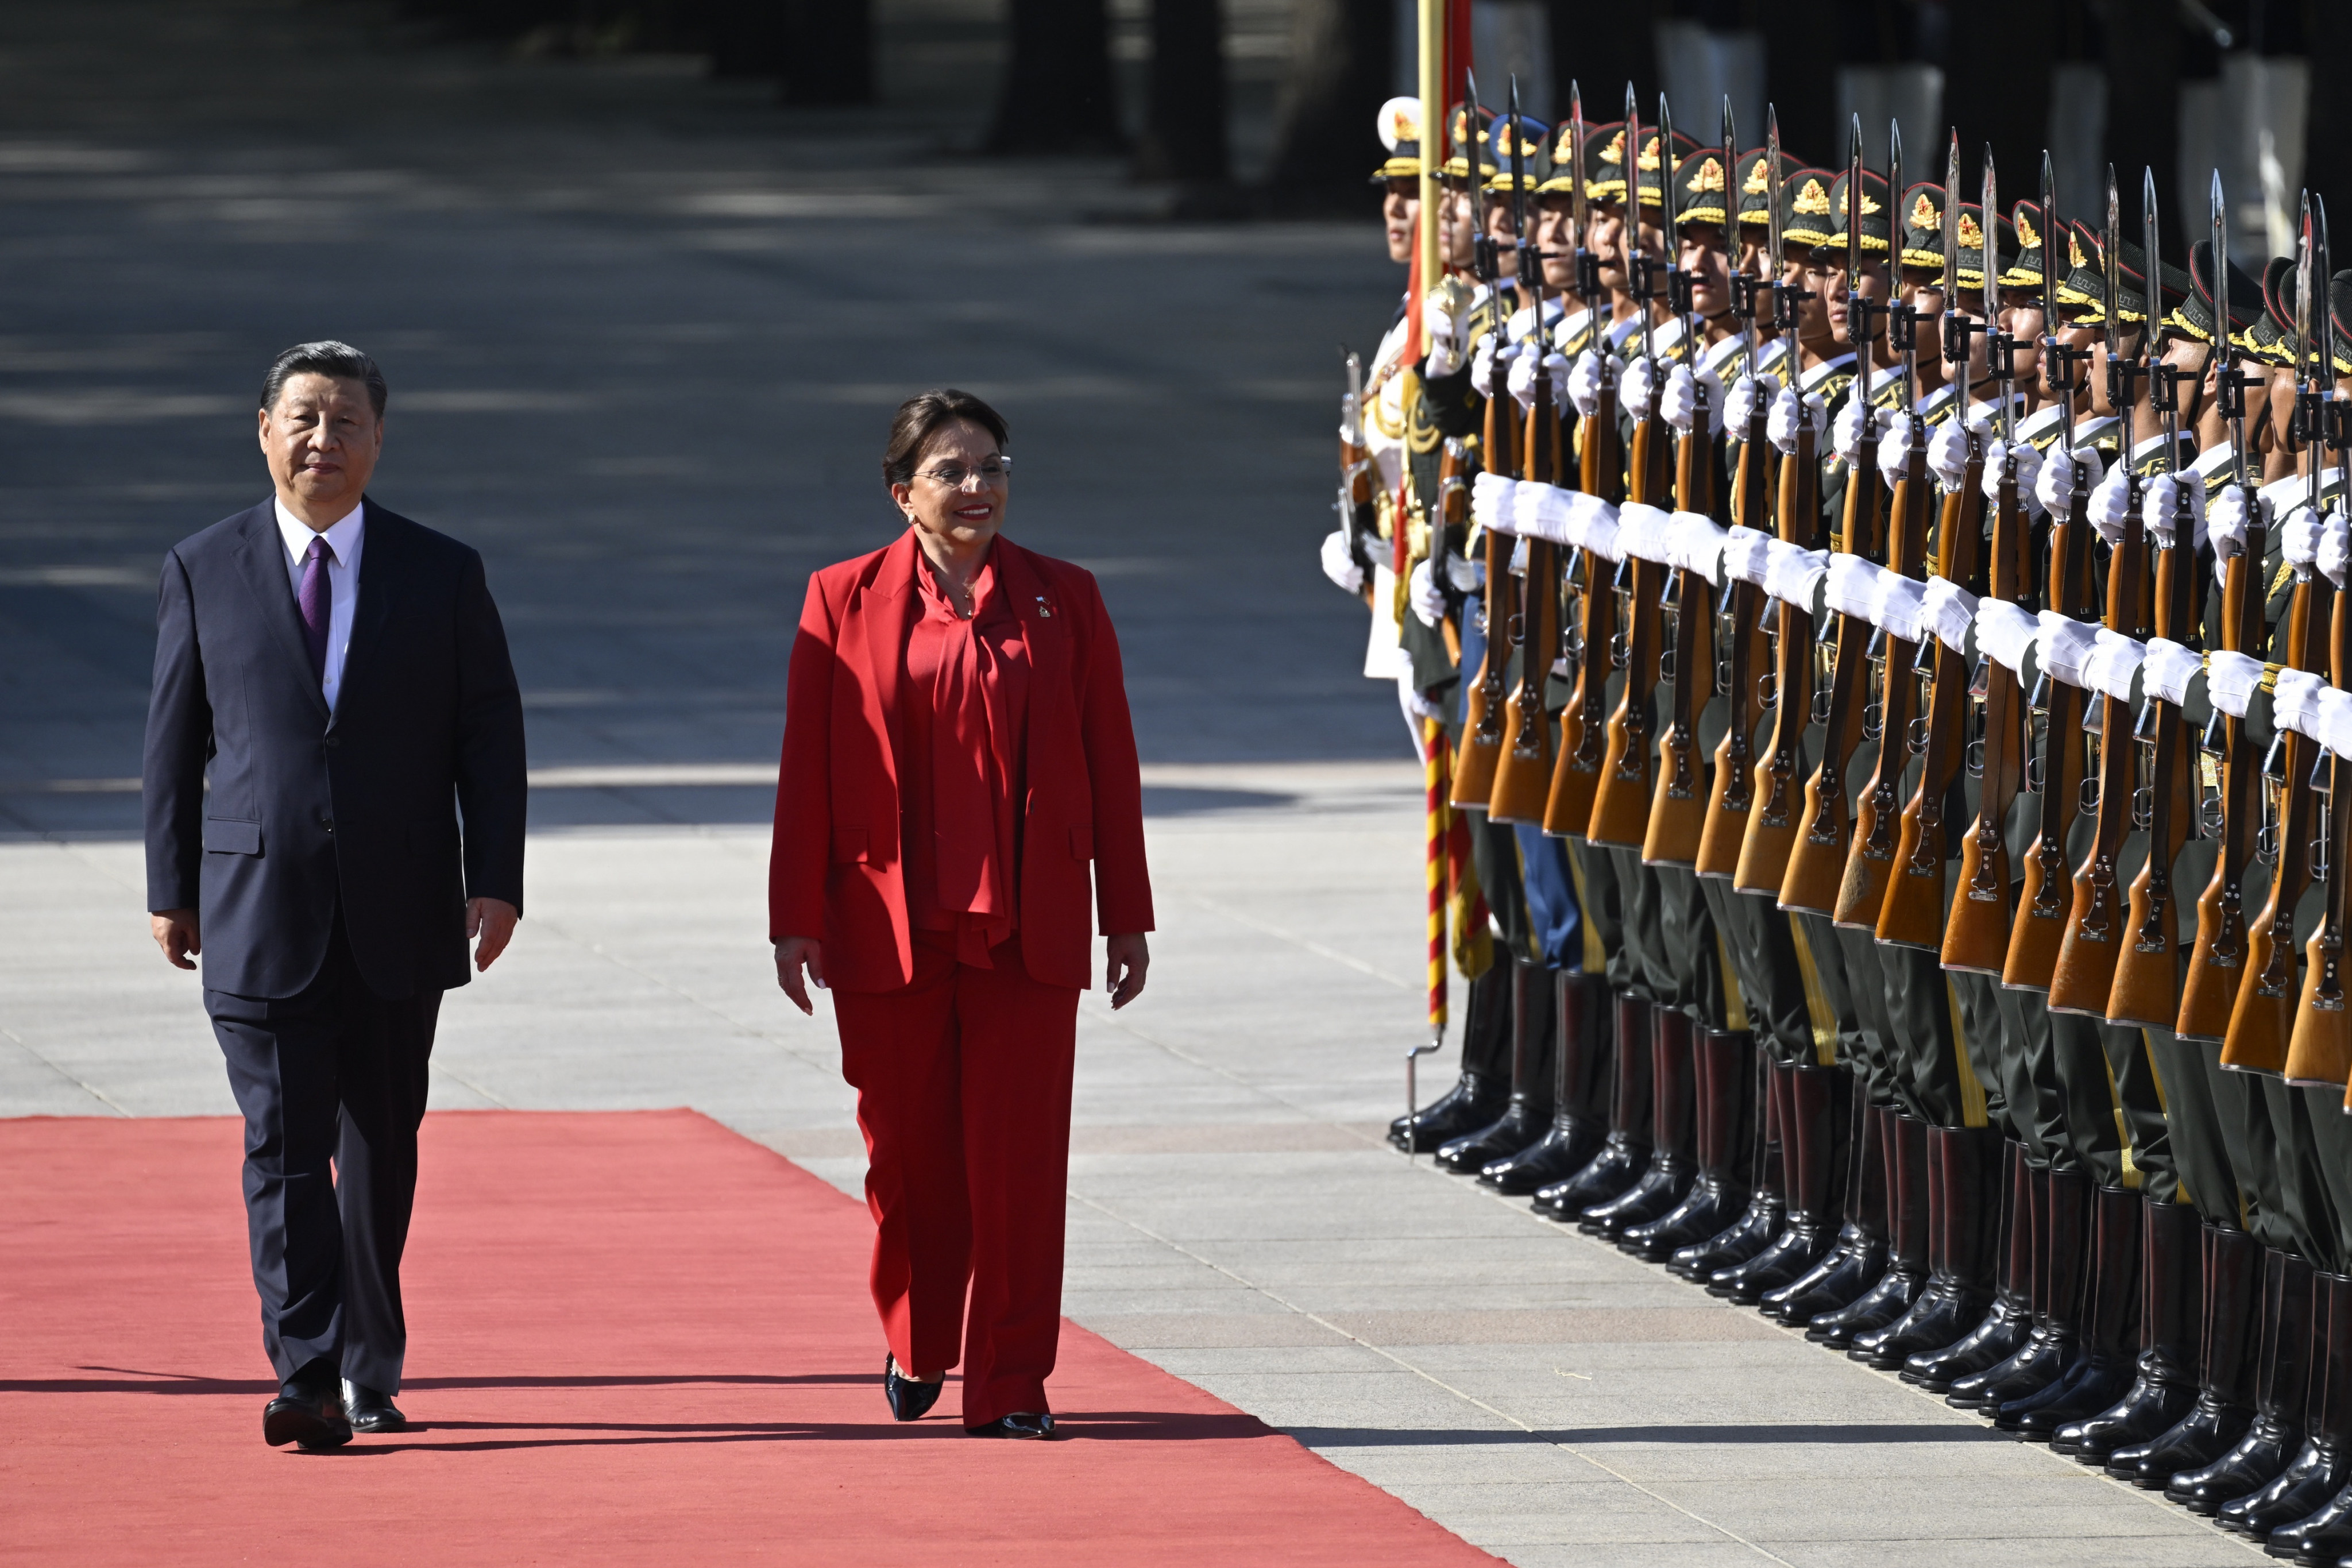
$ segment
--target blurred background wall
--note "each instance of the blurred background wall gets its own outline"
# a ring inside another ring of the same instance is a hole
[[[2090,211],[2110,161],[2128,191],[2144,165],[2157,169],[2169,240],[2203,229],[2210,171],[2221,170],[2246,252],[2282,252],[2300,185],[2352,195],[2352,103],[2325,88],[2352,70],[2352,3],[2339,0],[1475,0],[1478,77],[1490,102],[1515,73],[1530,113],[1564,114],[1570,80],[1581,82],[1595,117],[1614,116],[1628,79],[1649,100],[1666,89],[1689,125],[1712,128],[1716,103],[1729,95],[1746,141],[1760,141],[1764,104],[1775,101],[1790,150],[1819,163],[1843,159],[1850,116],[1862,115],[1867,156],[1883,160],[1888,120],[1901,122],[1910,170],[1938,168],[1945,127],[1958,126],[1972,176],[1979,146],[1994,147],[2010,193],[2032,189],[2044,147],[2053,153],[2064,207]],[[419,27],[500,40],[524,54],[664,53],[698,59],[716,77],[772,80],[779,104],[803,109],[883,107],[930,116],[948,152],[1001,155],[1109,153],[1130,159],[1138,181],[1163,184],[1188,216],[1363,209],[1363,173],[1377,162],[1371,112],[1385,96],[1411,89],[1413,0],[399,0],[400,14]]]

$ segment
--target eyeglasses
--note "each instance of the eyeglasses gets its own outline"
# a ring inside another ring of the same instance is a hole
[[[920,477],[928,478],[951,489],[961,490],[968,488],[975,479],[983,489],[1001,488],[1006,484],[1012,466],[1010,456],[1001,456],[985,460],[975,469],[969,469],[958,464],[944,464],[935,468],[918,471]]]

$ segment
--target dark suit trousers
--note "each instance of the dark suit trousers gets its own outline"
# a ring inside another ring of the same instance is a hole
[[[320,972],[308,987],[292,998],[261,999],[207,990],[204,996],[246,1126],[244,1181],[253,1273],[261,1301],[264,1345],[281,1381],[318,1358],[339,1364],[343,1377],[388,1394],[399,1390],[404,1357],[405,1328],[399,1279],[417,1175],[417,1135],[427,1097],[428,1063],[442,993],[424,990],[397,1002],[378,996],[360,979],[339,915]]]

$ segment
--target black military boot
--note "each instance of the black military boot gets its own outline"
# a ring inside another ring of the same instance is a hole
[[[2147,1489],[2162,1489],[2174,1475],[2208,1465],[2242,1438],[2252,1417],[2260,1356],[2263,1248],[2243,1230],[2204,1226],[2200,1363],[2202,1376],[2194,1405],[2172,1428],[2147,1442],[2116,1450],[2106,1461],[2106,1472]]]
[[[2352,1476],[2352,1277],[2315,1272],[2304,1443],[2284,1471],[2256,1492],[2223,1504],[2215,1513],[2215,1522],[2259,1540],[2307,1521],[2320,1536],[2329,1531],[2320,1517]],[[2282,1552],[2274,1541],[2270,1545],[2271,1555],[2294,1555],[2294,1545]]]
[[[1841,1310],[1871,1289],[1885,1271],[1892,1227],[1887,1156],[1894,1111],[1870,1105],[1859,1088],[1851,1097],[1850,1125],[1843,1163],[1843,1222],[1834,1245],[1794,1279],[1761,1297],[1760,1311],[1791,1326],[1805,1327],[1822,1314]]]
[[[2033,1441],[2049,1442],[2059,1428],[2106,1410],[2121,1398],[2134,1379],[2139,1335],[2142,1204],[2136,1190],[2121,1187],[2097,1189],[2091,1271],[2084,1294],[2082,1350],[2058,1386],[2004,1406],[1995,1424]]]
[[[1833,1350],[1850,1352],[1860,1334],[1883,1329],[1902,1318],[1925,1287],[1928,1270],[1929,1178],[1925,1121],[1897,1111],[1882,1119],[1885,1176],[1892,1231],[1888,1267],[1871,1289],[1842,1309],[1816,1315],[1806,1329],[1806,1338]]]
[[[1485,1127],[1440,1146],[1436,1163],[1454,1174],[1472,1174],[1540,1141],[1552,1121],[1551,1016],[1552,987],[1548,971],[1535,962],[1514,955],[1510,959],[1511,1011],[1508,1099],[1499,1117]]]
[[[1885,1329],[1856,1335],[1850,1355],[1881,1371],[1900,1368],[1915,1354],[1930,1352],[1959,1342],[1985,1318],[1991,1305],[2002,1142],[1992,1129],[1927,1127],[1929,1276],[1927,1286],[1902,1318]]]
[[[2111,1407],[2084,1420],[2061,1426],[2053,1436],[2053,1447],[2087,1465],[2104,1468],[2116,1449],[2133,1447],[2171,1428],[2191,1408],[2197,1395],[2198,1372],[2192,1322],[2200,1300],[2201,1226],[2195,1210],[2187,1204],[2147,1199],[2143,1205],[2140,1331],[2137,1373],[2129,1390]]]
[[[1761,1252],[1781,1230],[1786,1212],[1785,1172],[1778,1119],[1777,1098],[1772,1089],[1778,1072],[1769,1057],[1759,1048],[1751,1064],[1748,1145],[1749,1149],[1750,1195],[1747,1207],[1729,1227],[1710,1239],[1676,1250],[1667,1264],[1669,1273],[1702,1284],[1718,1270],[1730,1268]]]
[[[2281,1499],[2281,1506],[2310,1498],[2324,1469],[2332,1469],[2337,1486],[2324,1504],[2290,1522],[2271,1527],[2264,1550],[2273,1557],[2290,1557],[2301,1563],[2333,1564],[2352,1552],[2352,1477],[2347,1474],[2347,1451],[2352,1445],[2352,1279],[2325,1273],[2317,1277],[2319,1294],[2314,1310],[2325,1312],[2324,1373],[2305,1454],[2298,1456],[2297,1465],[2311,1458],[2313,1463],[2294,1488]],[[2286,1482],[2294,1467],[2273,1486]],[[2250,1522],[2248,1533],[2258,1533]]]
[[[1653,1075],[1653,1155],[1648,1168],[1632,1188],[1609,1202],[1587,1208],[1577,1223],[1580,1230],[1617,1241],[1630,1226],[1660,1217],[1685,1196],[1696,1177],[1696,1142],[1695,1026],[1688,1015],[1672,1007],[1652,1008]]]
[[[1553,1031],[1553,1119],[1549,1128],[1537,1143],[1480,1171],[1479,1182],[1511,1196],[1528,1194],[1571,1176],[1598,1153],[1605,1138],[1607,1058],[1601,1006],[1606,993],[1603,978],[1570,971],[1554,972]]]
[[[1784,1156],[1790,1172],[1785,1228],[1770,1246],[1742,1264],[1709,1277],[1708,1292],[1747,1306],[1805,1273],[1829,1251],[1834,1241],[1843,1138],[1849,1095],[1854,1091],[1851,1073],[1846,1068],[1798,1067],[1780,1069],[1781,1115]]]
[[[1573,1223],[1587,1207],[1605,1202],[1632,1187],[1645,1170],[1650,1159],[1651,1051],[1648,1047],[1650,1003],[1630,993],[1618,993],[1614,999],[1608,1131],[1601,1151],[1572,1176],[1538,1191],[1534,1207],[1552,1218]]]
[[[2086,1173],[2054,1170],[2038,1173],[2033,1185],[2037,1264],[2034,1278],[2034,1325],[2019,1351],[1990,1369],[1955,1380],[1947,1394],[1948,1405],[1995,1415],[2005,1403],[2028,1397],[2057,1384],[2073,1363],[2078,1344],[2078,1314],[2093,1186]]]
[[[2020,1143],[2010,1140],[2004,1146],[1996,1241],[1997,1279],[1991,1310],[1968,1334],[1950,1345],[1912,1354],[1904,1364],[1901,1378],[1935,1394],[1946,1394],[1956,1380],[1999,1363],[2023,1345],[2032,1327],[2031,1289],[2033,1249],[2032,1170]]]
[[[2270,1249],[2264,1259],[2263,1329],[2254,1416],[2242,1437],[2226,1452],[2203,1467],[2174,1474],[2165,1485],[2166,1498],[2198,1513],[2210,1516],[2227,1503],[2259,1491],[2285,1469],[2300,1447],[2307,1385],[2311,1331],[2313,1268],[2294,1255]]]
[[[1391,1144],[1413,1153],[1426,1152],[1493,1122],[1503,1112],[1508,1099],[1509,1043],[1512,1018],[1510,964],[1498,961],[1468,985],[1465,1007],[1461,1076],[1448,1093],[1409,1116],[1391,1121],[1388,1136]]]
[[[1747,1201],[1747,1152],[1744,1136],[1753,1125],[1747,1102],[1756,1047],[1753,1033],[1701,1029],[1696,1032],[1694,1051],[1696,1084],[1696,1179],[1683,1201],[1659,1219],[1629,1228],[1619,1246],[1652,1262],[1664,1261],[1680,1248],[1718,1236],[1739,1216]]]

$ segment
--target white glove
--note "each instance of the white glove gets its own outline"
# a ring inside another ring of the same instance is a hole
[[[1447,377],[1459,371],[1465,363],[1466,321],[1452,315],[1442,308],[1440,295],[1433,293],[1424,306],[1424,325],[1430,342],[1424,374],[1432,378]]]
[[[2345,585],[2347,563],[2352,563],[2352,521],[2339,505],[2329,510],[2326,516],[2315,558],[2315,565],[2340,589]]]
[[[1619,403],[1637,420],[1646,419],[1650,414],[1657,373],[1656,363],[1648,359],[1636,359],[1626,369],[1620,387]]]
[[[1508,391],[1524,411],[1533,407],[1537,382],[1538,353],[1532,346],[1525,346],[1517,351],[1508,373]],[[1551,400],[1555,411],[1565,405],[1569,363],[1565,357],[1555,353],[1542,356],[1541,366],[1551,381]]]
[[[1968,453],[1968,436],[1972,432],[1989,440],[1991,429],[1989,405],[1979,404],[1969,408],[1966,420],[1957,416],[1947,420],[1934,430],[1928,444],[1928,465],[1947,490],[1957,489],[1964,480]]]
[[[1760,396],[1768,413],[1779,389],[1778,380],[1769,372],[1759,377],[1743,375],[1732,384],[1724,401],[1724,425],[1744,434],[1751,423]]]
[[[1800,414],[1800,395],[1792,389],[1783,388],[1775,395],[1768,416],[1767,431],[1769,440],[1784,454],[1793,454],[1796,449]],[[1826,401],[1820,393],[1804,396],[1802,401],[1810,414],[1809,424],[1817,434],[1827,421]]]
[[[2144,523],[2152,537],[2167,547],[2175,547],[2184,542],[2203,543],[2207,536],[2205,489],[2200,477],[2191,472],[2178,477],[2160,475],[2149,479],[2143,504]],[[2193,522],[2193,540],[2186,542],[2175,538],[2176,493],[2187,496]]]
[[[2267,529],[2271,521],[2268,502],[2259,498],[2250,499],[2242,487],[2234,484],[2225,487],[2212,501],[2208,516],[2208,529],[2217,557],[2224,559],[2242,552],[2250,522],[2249,508],[2259,508],[2263,526]]]
[[[1351,552],[1346,529],[1332,531],[1322,542],[1320,552],[1322,568],[1328,579],[1342,591],[1352,595],[1360,593],[1364,585],[1365,574]]]
[[[1602,383],[1602,368],[1598,352],[1588,348],[1579,357],[1568,374],[1565,384],[1568,397],[1581,417],[1591,417],[1598,410]]]
[[[2111,546],[2119,544],[2125,532],[2130,480],[2129,468],[2119,461],[2098,483],[2090,493],[2088,520],[2098,532]]]
[[[2315,565],[2324,530],[2324,519],[2306,506],[2296,508],[2284,521],[2282,528],[2281,549],[2283,562],[2300,570],[2307,570]]]
[[[1472,354],[1470,386],[1477,393],[1485,395],[1496,385],[1496,362],[1498,357],[1503,360],[1507,376],[1510,363],[1516,359],[1518,351],[1513,346],[1499,346],[1496,335],[1490,331],[1479,337]]]
[[[1700,388],[1705,390],[1710,437],[1721,434],[1724,427],[1727,394],[1718,372],[1707,368],[1695,375],[1689,365],[1677,365],[1669,370],[1662,395],[1662,413],[1667,423],[1678,432],[1689,434],[1696,420],[1696,398]]]
[[[2063,447],[2051,451],[2036,479],[2035,493],[2045,510],[2054,517],[2069,517],[2075,468],[2080,467],[2086,489],[2096,486],[2104,472],[2104,463],[2095,449],[2083,447],[2073,454],[2071,460]]]
[[[2042,461],[2041,452],[2026,442],[2016,442],[2014,446],[2017,493],[2021,506],[2029,514],[2042,510],[2034,493]],[[1980,487],[1988,500],[1998,502],[2002,473],[2011,446],[1996,437],[1987,443],[1984,470]]]
[[[1874,412],[1857,397],[1849,400],[1837,418],[1832,437],[1833,450],[1850,464],[1855,460],[1864,437],[1864,420]]]
[[[1890,486],[1901,479],[1907,468],[1913,416],[1898,411],[1888,416],[1877,447],[1877,458],[1880,472]]]
[[[1413,567],[1408,581],[1408,602],[1412,614],[1427,627],[1435,629],[1444,616],[1446,606],[1445,596],[1435,584],[1431,559],[1425,558]]]

